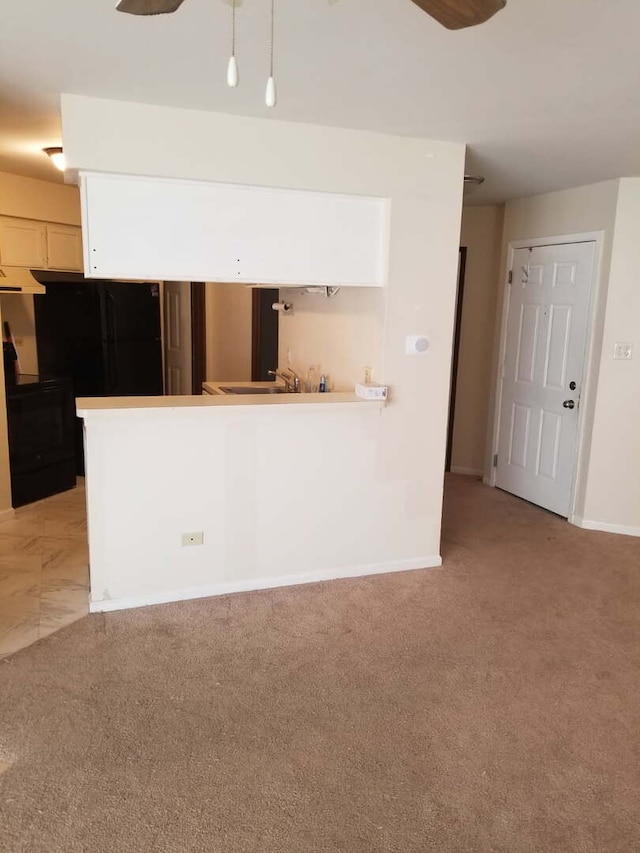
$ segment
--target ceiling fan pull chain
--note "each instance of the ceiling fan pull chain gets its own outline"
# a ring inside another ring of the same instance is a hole
[[[275,107],[277,99],[276,89],[274,75],[274,30],[275,8],[275,0],[271,0],[271,18],[269,48],[270,59],[269,68],[269,77],[267,83],[265,95],[265,102],[267,107]]]
[[[231,53],[227,68],[227,83],[229,87],[236,87],[239,81],[238,68],[236,58],[236,0],[231,0],[232,16],[232,30]]]

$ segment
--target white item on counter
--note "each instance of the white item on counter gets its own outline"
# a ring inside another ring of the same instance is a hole
[[[355,392],[357,396],[363,399],[376,400],[386,400],[388,395],[388,386],[373,382],[361,382],[355,384]]]

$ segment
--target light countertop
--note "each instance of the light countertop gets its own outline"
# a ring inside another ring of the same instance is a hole
[[[363,406],[380,409],[385,405],[382,401],[363,400],[351,392],[310,393],[290,394],[227,394],[214,391],[202,395],[166,396],[100,397],[76,398],[77,415],[81,417],[88,413],[130,410],[207,409],[251,408],[255,409],[276,408],[281,409],[304,408],[323,408],[335,406]],[[218,385],[257,385],[270,386],[274,383],[226,383],[203,383],[213,388]]]

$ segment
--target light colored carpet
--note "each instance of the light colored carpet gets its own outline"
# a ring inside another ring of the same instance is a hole
[[[467,478],[452,477],[449,485],[444,540],[445,568],[219,598],[90,617],[0,662],[0,760],[11,765],[0,776],[0,848],[6,853],[212,853],[425,853],[490,853],[629,853],[640,849],[640,651],[640,540],[577,530],[553,516]]]

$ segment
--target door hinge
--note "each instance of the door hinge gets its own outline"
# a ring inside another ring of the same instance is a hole
[[[493,458],[493,467],[497,467],[498,463],[498,454],[495,454]]]
[[[508,273],[508,283],[511,284],[513,280],[513,271],[510,270]]]

